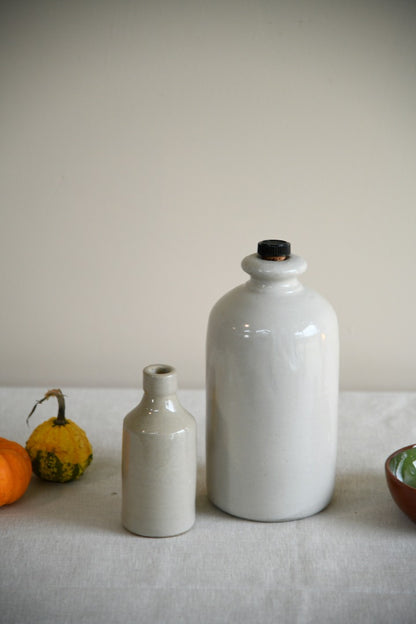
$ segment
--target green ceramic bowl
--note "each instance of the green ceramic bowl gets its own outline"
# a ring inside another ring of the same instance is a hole
[[[416,522],[416,443],[402,448],[396,451],[389,456],[385,463],[385,472],[388,486],[391,494],[398,507],[410,518]]]

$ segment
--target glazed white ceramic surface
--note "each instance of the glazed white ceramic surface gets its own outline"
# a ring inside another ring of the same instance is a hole
[[[196,424],[193,416],[181,406],[176,396],[177,378],[174,367],[163,365],[150,365],[143,370],[143,386],[144,394],[141,403],[125,417],[123,426],[122,473],[122,523],[128,530],[139,535],[151,537],[165,537],[180,534],[190,529],[195,521],[196,467]]]
[[[264,260],[254,253],[243,260],[242,267],[251,276],[250,280],[234,289],[218,301],[210,315],[207,337],[206,388],[207,400],[207,486],[209,498],[216,506],[235,516],[260,521],[279,521],[301,518],[317,513],[329,503],[334,488],[337,436],[338,373],[339,346],[337,317],[331,305],[313,290],[303,287],[298,278],[306,270],[307,264],[301,257],[293,255],[283,261]]]

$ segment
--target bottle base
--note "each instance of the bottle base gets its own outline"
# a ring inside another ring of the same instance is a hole
[[[214,502],[209,496],[208,499],[212,505],[227,515],[244,520],[253,522],[270,523],[289,522],[308,518],[321,512],[329,505],[330,501],[328,501],[322,506],[305,511],[289,514],[257,514],[246,513],[239,511],[231,511]]]
[[[162,531],[154,531],[147,529],[135,528],[131,528],[124,523],[122,523],[124,528],[130,533],[137,536],[141,537],[159,539],[176,537],[184,534],[191,530],[194,525],[194,521],[193,523],[184,528]]]

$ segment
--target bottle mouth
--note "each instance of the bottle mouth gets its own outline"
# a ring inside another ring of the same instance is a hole
[[[144,391],[154,395],[161,396],[175,393],[177,388],[177,376],[175,368],[173,366],[164,364],[153,364],[146,366],[143,370],[143,387]]]
[[[168,375],[174,373],[175,371],[174,367],[169,365],[159,364],[148,365],[144,370],[144,373],[151,375]]]

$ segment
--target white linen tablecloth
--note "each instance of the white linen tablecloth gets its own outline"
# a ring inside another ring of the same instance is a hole
[[[416,620],[416,526],[396,507],[389,494],[384,475],[384,460],[393,450],[416,441],[416,393],[341,393],[339,413],[339,443],[336,488],[332,503],[323,512],[306,519],[282,523],[259,523],[236,519],[214,508],[206,498],[204,451],[204,391],[183,390],[178,393],[181,402],[197,419],[199,458],[196,525],[189,533],[161,540],[130,535],[121,525],[121,433],[123,416],[141,400],[141,390],[61,388],[67,396],[67,415],[86,431],[94,449],[94,460],[80,481],[64,484],[47,483],[33,477],[27,493],[16,503],[0,508],[0,620],[1,624],[167,623],[337,623],[415,624]],[[42,397],[47,388],[1,388],[0,393],[0,435],[24,444],[35,426],[58,411],[53,398],[39,406],[28,427],[24,421],[35,401]]]

